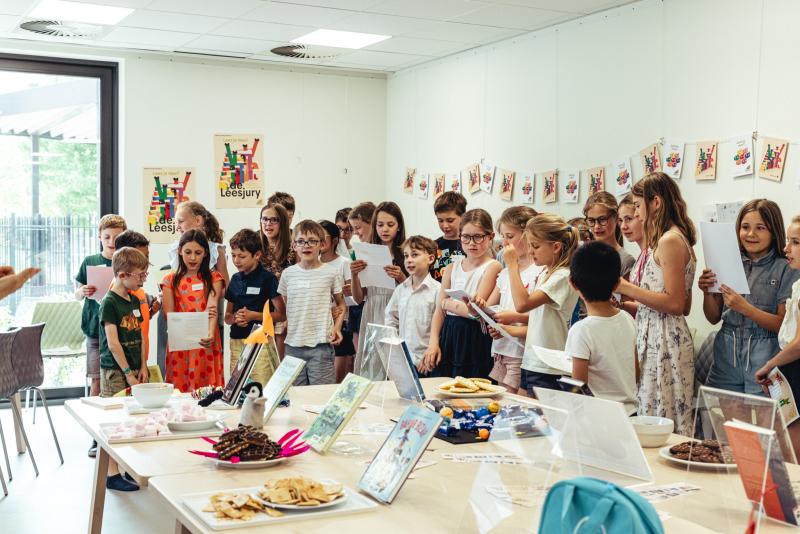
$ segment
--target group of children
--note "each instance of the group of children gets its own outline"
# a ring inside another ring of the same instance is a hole
[[[403,214],[395,202],[365,203],[336,212],[335,221],[302,220],[293,227],[294,199],[286,193],[275,193],[261,211],[258,230],[241,229],[228,241],[236,273],[228,277],[226,249],[217,219],[196,201],[180,204],[176,217],[181,236],[170,252],[170,272],[160,281],[161,299],[149,297],[141,289],[147,274],[148,240],[126,228],[123,218],[113,215],[102,217],[99,232],[103,253],[87,257],[78,274],[77,298],[89,297],[97,288],[86,285],[86,266],[112,265],[115,283],[100,305],[86,298],[82,323],[86,335],[93,394],[109,395],[148,379],[146,325],[161,304],[163,316],[175,311],[209,311],[208,335],[195,350],[166,352],[165,379],[183,390],[224,383],[221,324],[230,325],[231,366],[235,366],[245,339],[267,305],[275,323],[278,354],[302,358],[307,364],[296,385],[335,383],[350,371],[377,380],[386,378],[380,358],[370,357],[367,324],[393,326],[406,342],[421,376],[489,377],[512,392],[534,396],[534,388],[557,388],[563,372],[546,364],[535,348],[562,350],[572,359],[572,377],[587,383],[595,395],[623,403],[630,414],[660,415],[674,420],[677,433],[691,434],[694,397],[694,346],[687,322],[696,267],[696,231],[676,182],[661,172],[642,178],[620,202],[607,192],[596,193],[585,202],[583,219],[570,221],[523,206],[509,207],[495,222],[485,209],[467,209],[467,199],[455,192],[443,193],[433,205],[442,236],[435,240],[420,235],[406,236]],[[739,295],[726,286],[712,294],[716,274],[706,269],[699,278],[705,315],[711,323],[723,322],[714,344],[714,363],[707,384],[731,390],[760,394],[770,371],[779,365],[792,384],[798,383],[800,274],[800,216],[784,231],[783,216],[775,203],[761,198],[743,205],[736,224],[750,295]],[[352,253],[351,238],[388,247],[393,263],[382,268],[395,284],[395,289],[362,284],[361,275],[370,266]],[[252,377],[264,384],[280,362],[264,357],[258,361]],[[480,319],[477,309],[491,315],[497,326],[493,329]],[[636,258],[623,249],[623,237],[640,250]],[[499,252],[493,249],[498,236],[502,244]]]

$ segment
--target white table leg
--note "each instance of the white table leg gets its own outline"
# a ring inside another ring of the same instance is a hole
[[[180,519],[176,519],[175,525],[174,534],[191,534],[191,531],[187,528],[181,523]]]
[[[17,452],[20,454],[24,454],[26,451],[26,447],[23,438],[21,430],[17,422],[16,418],[14,418],[15,441],[16,441]],[[18,392],[12,396],[10,400],[11,402],[15,403],[18,409],[18,413],[23,414],[20,408],[21,406],[19,393]]]
[[[108,471],[109,455],[107,451],[102,447],[98,447],[96,460],[95,471],[90,508],[89,526],[88,530],[89,534],[100,534],[102,528],[102,524],[106,491],[106,479]]]

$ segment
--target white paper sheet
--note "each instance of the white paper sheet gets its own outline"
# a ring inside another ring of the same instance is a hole
[[[488,314],[482,309],[473,302],[471,306],[489,326],[500,332],[503,337],[513,342],[524,349],[524,344],[520,343],[519,339],[511,335]]]
[[[199,342],[202,339],[208,337],[209,327],[209,316],[208,312],[172,312],[167,315],[169,350],[189,350],[202,348]]]
[[[87,285],[95,286],[96,290],[89,298],[100,303],[105,295],[106,295],[114,279],[114,276],[112,267],[106,266],[87,266]]]
[[[769,373],[768,377],[771,382],[768,388],[770,397],[776,401],[783,415],[784,424],[788,427],[792,423],[800,417],[792,390],[784,374],[776,367]]]
[[[685,495],[700,490],[700,487],[683,482],[658,485],[653,485],[649,484],[630,488],[652,503],[658,503],[667,500]]]
[[[391,253],[388,247],[383,245],[355,242],[353,246],[355,254],[357,260],[364,260],[367,264],[366,269],[359,274],[359,280],[362,288],[371,287],[378,287],[390,289],[394,289],[396,285],[394,280],[385,272],[384,267],[392,265],[392,258]]]
[[[564,351],[550,349],[538,346],[531,346],[537,357],[550,367],[570,374],[572,373],[572,358]]]
[[[717,284],[709,290],[713,293],[720,293],[719,285],[724,284],[740,294],[749,294],[750,290],[742,262],[735,225],[731,223],[713,223],[701,221],[700,224],[702,243],[706,266],[716,274]]]
[[[465,298],[470,299],[469,295],[464,291],[460,289],[446,289],[445,294],[452,299],[460,301]]]

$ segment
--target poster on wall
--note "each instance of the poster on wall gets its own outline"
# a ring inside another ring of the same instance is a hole
[[[500,199],[511,202],[513,194],[513,189],[516,173],[510,170],[502,169],[500,172]]]
[[[428,179],[428,175],[424,173],[415,174],[416,182],[416,186],[417,194],[418,198],[427,199],[428,197],[429,184]]]
[[[752,133],[735,138],[733,141],[733,152],[730,158],[731,174],[734,177],[749,175],[753,173],[752,135]]]
[[[663,172],[675,180],[680,180],[684,156],[685,143],[682,141],[667,139],[663,145],[664,163]]]
[[[605,166],[591,168],[586,170],[588,182],[588,194],[591,195],[605,190]]]
[[[543,199],[545,203],[553,203],[557,202],[558,170],[551,170],[543,173]]]
[[[467,177],[468,192],[471,194],[477,193],[480,189],[480,168],[478,163],[474,163],[476,164],[471,165],[465,169]]]
[[[432,182],[433,198],[435,199],[445,192],[445,173],[435,173],[430,175],[430,181]]]
[[[462,193],[461,184],[461,172],[453,173],[447,175],[446,191],[449,191],[457,193]]]
[[[416,168],[406,168],[404,178],[403,185],[403,189],[404,193],[413,194],[415,188],[414,185],[416,173]]]
[[[216,134],[214,138],[215,166],[213,176],[219,177],[216,189],[216,208],[232,208],[255,207],[263,203],[263,192],[264,174],[263,151],[260,146],[261,135],[255,134]]]
[[[759,171],[759,177],[777,182],[782,181],[782,175],[786,160],[788,148],[788,141],[781,139],[766,137],[762,139],[761,160]]]
[[[632,185],[632,176],[631,167],[628,158],[618,161],[613,164],[614,174],[614,195],[619,197],[625,195],[631,191]]]
[[[639,152],[644,176],[653,172],[658,172],[662,170],[661,160],[659,150],[659,143],[653,143]]]
[[[196,199],[195,186],[196,173],[194,167],[145,167],[143,171],[143,186],[145,214],[145,229],[143,233],[151,243],[167,244],[176,240],[178,234],[175,219],[175,210],[180,202]]]
[[[518,183],[519,191],[518,198],[520,203],[527,204],[534,204],[535,174],[532,170],[518,173]]]
[[[717,141],[698,141],[696,144],[695,167],[695,178],[699,181],[711,181],[716,179],[717,155]]]
[[[580,170],[568,170],[566,171],[560,171],[562,190],[562,201],[565,203],[577,203],[579,200],[580,178]]]
[[[480,179],[480,189],[485,192],[490,194],[492,190],[493,185],[495,176],[496,168],[494,165],[488,164],[480,164],[480,171],[481,172]]]

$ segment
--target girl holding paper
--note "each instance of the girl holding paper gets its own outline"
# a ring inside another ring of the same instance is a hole
[[[644,266],[649,255],[649,251],[645,243],[642,223],[636,214],[632,193],[628,193],[619,203],[620,230],[627,241],[634,243],[639,247],[639,254],[629,274],[628,279],[631,283],[638,286],[642,277]],[[621,309],[626,311],[635,317],[638,306],[638,303],[626,297],[620,304]]]
[[[211,271],[209,265],[210,254],[208,241],[201,230],[189,230],[181,236],[178,248],[178,258],[179,262],[177,270],[166,275],[161,284],[163,295],[163,313],[167,316],[172,312],[209,312],[208,335],[199,341],[202,348],[187,350],[170,351],[168,342],[166,365],[166,380],[181,391],[187,392],[203,386],[224,386],[223,356],[219,332],[217,325],[217,305],[218,295],[222,295],[225,283],[221,274],[217,271]]]
[[[791,295],[792,284],[798,279],[798,271],[791,269],[783,251],[786,240],[781,210],[775,202],[765,199],[755,199],[744,205],[737,216],[736,227],[742,260],[750,289],[750,295],[740,295],[724,284],[720,286],[721,293],[709,292],[717,282],[715,272],[705,268],[697,285],[704,292],[703,311],[708,321],[715,325],[722,319],[722,326],[714,341],[714,358],[707,384],[713,387],[750,394],[765,394],[754,373],[779,351],[778,335],[786,310],[786,302]]]

